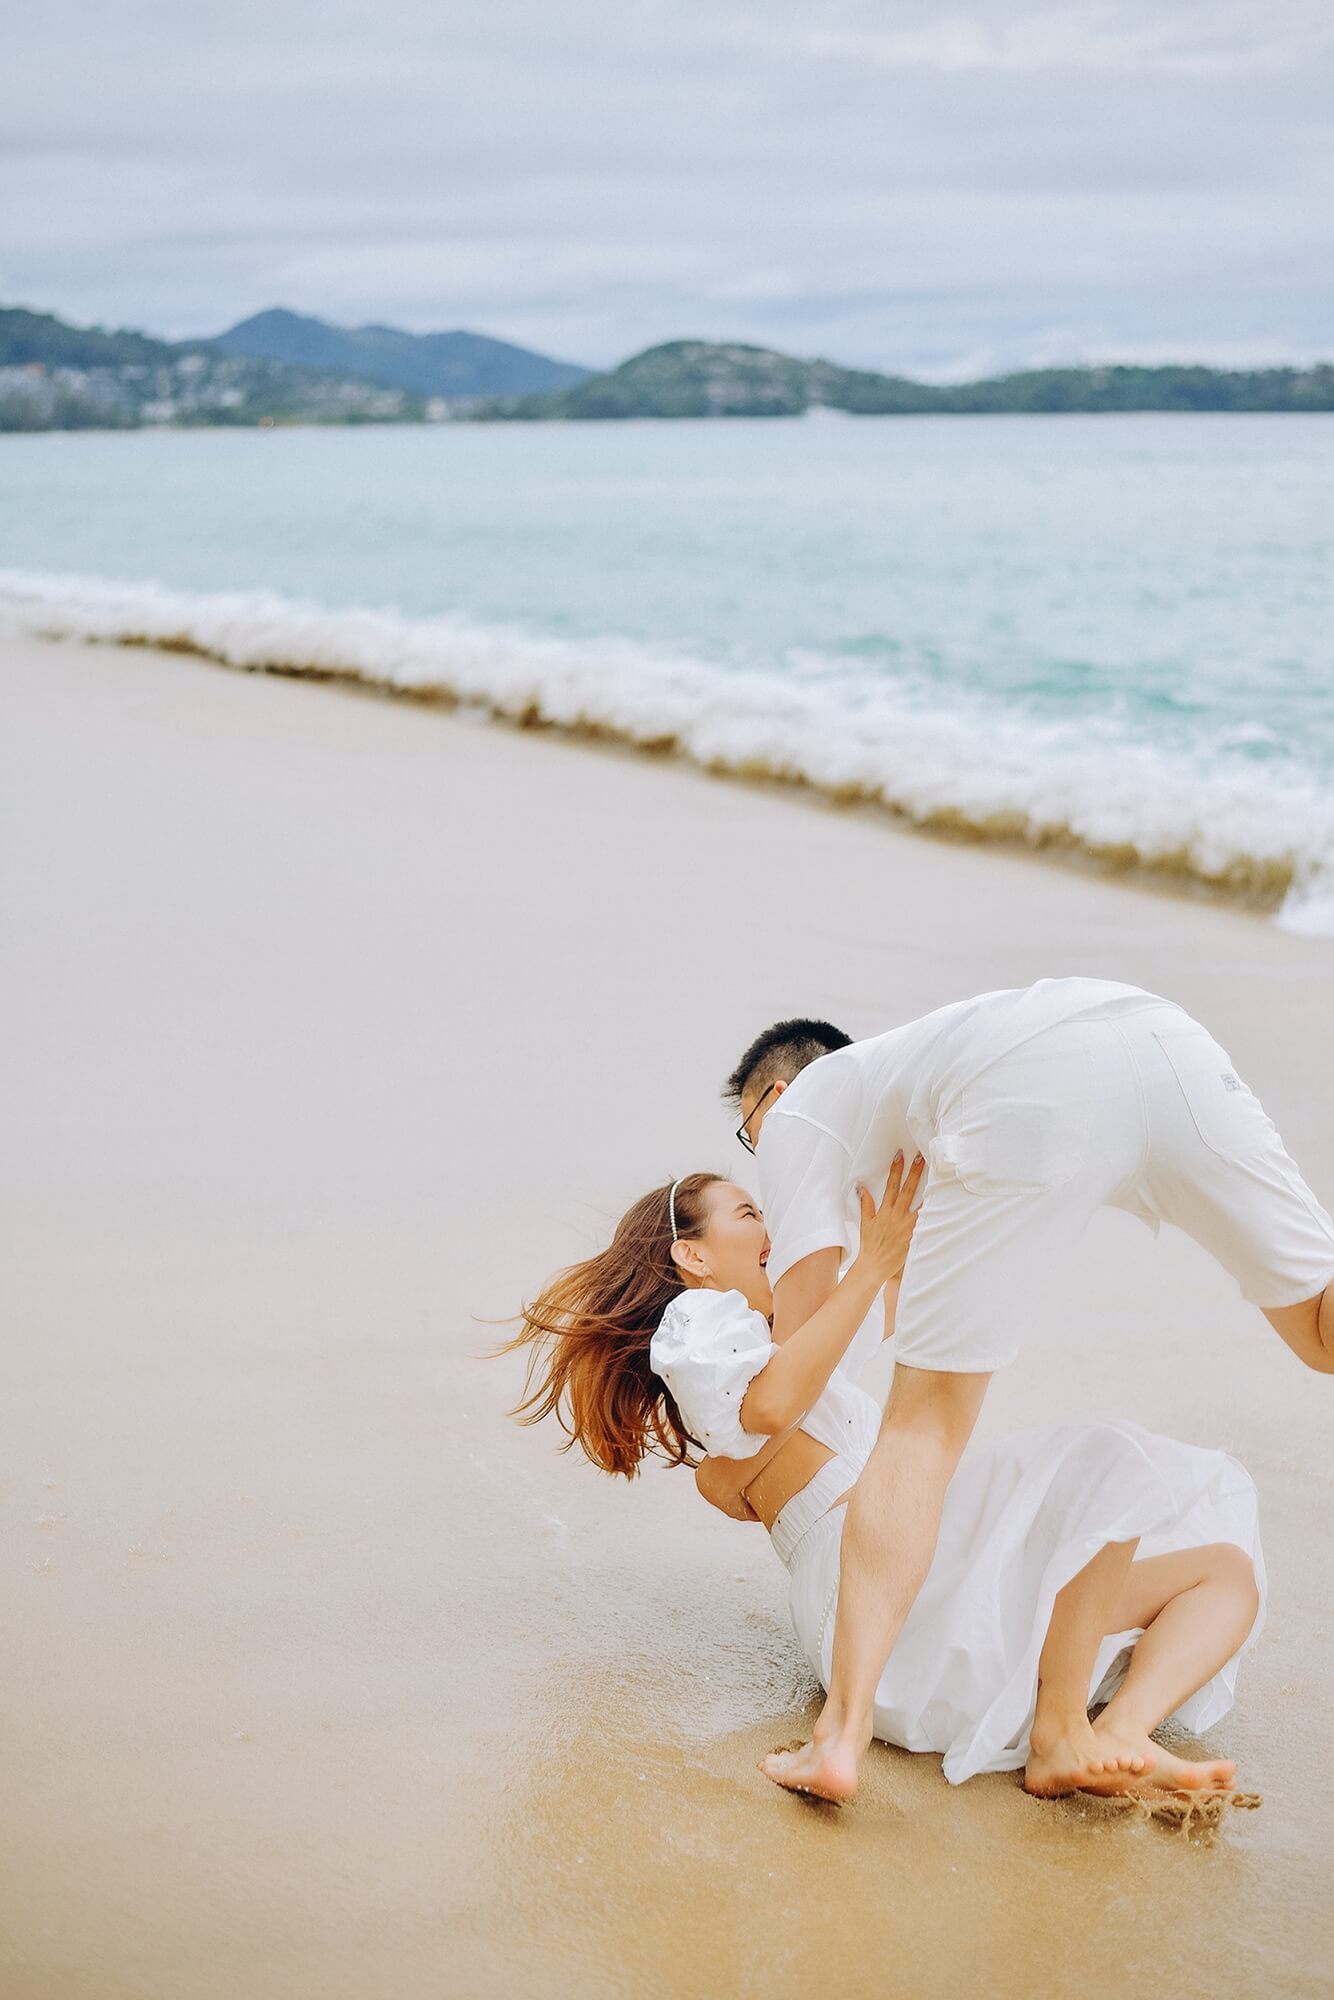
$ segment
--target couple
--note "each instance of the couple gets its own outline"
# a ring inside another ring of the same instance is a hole
[[[859,1760],[873,1738],[943,1755],[947,1779],[1021,1767],[1034,1794],[1224,1787],[1233,1765],[1174,1757],[1151,1734],[1170,1715],[1200,1733],[1230,1708],[1239,1652],[1259,1633],[1265,1595],[1254,1486],[1236,1461],[1113,1421],[1039,1430],[965,1452],[992,1373],[1017,1358],[1036,1281],[1103,1205],[1179,1226],[1215,1256],[1303,1363],[1334,1375],[1334,1228],[1214,1038],[1175,1005],[1132,987],[1078,977],[977,997],[861,1043],[816,1020],[779,1023],[752,1043],[727,1085],[758,1166],[763,1206],[721,1177],[696,1173],[646,1194],[620,1221],[608,1250],[555,1277],[526,1311],[516,1346],[531,1346],[527,1422],[553,1412],[596,1466],[631,1477],[649,1452],[694,1465],[701,1492],[733,1517],[762,1520],[790,1573],[795,1631],[827,1697],[809,1746],[763,1760],[777,1784],[840,1802],[855,1794]],[[884,1414],[854,1380],[871,1336],[893,1336],[896,1367]],[[883,1293],[882,1324],[866,1320]]]

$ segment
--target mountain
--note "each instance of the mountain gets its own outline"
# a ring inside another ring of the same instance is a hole
[[[613,370],[556,393],[489,400],[466,413],[476,420],[549,420],[790,416],[820,407],[856,414],[1096,413],[1122,411],[1334,411],[1334,365],[1227,372],[1192,366],[1105,366],[1033,370],[963,385],[928,385],[900,377],[842,368],[823,360],[803,360],[755,346],[678,341],[648,349]]]
[[[1334,412],[1334,365],[1227,372],[1192,366],[1035,369],[965,385],[931,385],[746,345],[680,341],[654,347],[599,376],[465,332],[414,337],[382,326],[347,331],[284,312],[263,313],[215,341],[166,342],[137,331],[74,327],[50,315],[0,307],[0,431],[186,425],[396,422],[450,415],[484,421],[793,416],[821,408],[853,414],[945,414],[1170,411]],[[516,378],[546,383],[544,392],[483,391],[482,385]]]
[[[134,428],[147,424],[411,421],[448,414],[483,397],[556,390],[582,382],[588,371],[465,331],[416,337],[384,326],[345,330],[280,310],[241,323],[216,341],[167,342],[137,331],[75,327],[49,314],[0,308],[0,431],[87,428]]]
[[[324,369],[427,397],[442,397],[450,400],[510,396],[559,391],[586,379],[589,371],[486,336],[463,331],[416,335],[378,324],[346,329],[282,309],[269,310],[243,321],[216,338],[213,345],[229,353]]]
[[[208,341],[169,343],[138,332],[74,327],[50,315],[0,308],[0,431],[139,427],[145,424],[240,425],[287,422],[326,423],[421,420],[422,401],[403,389],[385,388],[325,370],[227,353]]]

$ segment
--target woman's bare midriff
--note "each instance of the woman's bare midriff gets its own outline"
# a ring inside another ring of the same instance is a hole
[[[771,1529],[774,1522],[792,1497],[809,1483],[821,1469],[835,1457],[834,1451],[798,1429],[764,1466],[744,1492],[746,1500],[767,1529]]]

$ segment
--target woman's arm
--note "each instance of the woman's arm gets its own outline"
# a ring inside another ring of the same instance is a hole
[[[758,1521],[760,1517],[748,1500],[746,1490],[791,1437],[797,1426],[793,1425],[773,1438],[752,1458],[738,1460],[715,1456],[706,1457],[696,1469],[695,1478],[698,1491],[709,1503],[733,1519],[745,1522]],[[902,1277],[887,1280],[883,1290],[885,1341],[893,1337]]]
[[[865,1190],[861,1190],[861,1237],[858,1255],[826,1303],[789,1337],[748,1386],[739,1412],[744,1431],[769,1437],[797,1425],[824,1389],[882,1287],[902,1274],[917,1218],[912,1205],[926,1164],[919,1155],[905,1177],[901,1154],[894,1161],[879,1210]]]
[[[772,1438],[753,1458],[739,1460],[716,1456],[708,1456],[696,1467],[695,1480],[698,1492],[712,1505],[732,1518],[744,1522],[759,1521],[760,1517],[747,1499],[745,1490],[789,1440],[794,1426]]]

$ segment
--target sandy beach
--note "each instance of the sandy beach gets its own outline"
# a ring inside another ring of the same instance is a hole
[[[1090,1802],[1036,1803],[1007,1775],[949,1788],[935,1761],[877,1747],[859,1801],[842,1816],[778,1794],[755,1773],[757,1755],[803,1730],[813,1689],[786,1622],[785,1577],[762,1532],[709,1513],[682,1472],[616,1485],[504,1419],[522,1368],[484,1357],[503,1320],[552,1268],[597,1246],[626,1202],[662,1176],[710,1166],[746,1177],[718,1089],[745,1041],[772,1017],[816,1012],[868,1034],[967,993],[1076,970],[1145,984],[1202,1016],[1256,1087],[1322,1200],[1334,1199],[1334,945],[1237,912],[896,829],[884,820],[638,756],[161,652],[0,640],[0,913],[4,942],[4,1462],[0,1991],[5,2000],[599,2000],[616,1996],[1128,1995],[1161,1986],[1242,1997],[1329,1993],[1330,1925],[1334,1382],[1308,1375],[1192,1244],[1107,1213],[1057,1274],[1021,1360],[992,1386],[984,1430],[1111,1413],[1236,1453],[1259,1483],[1271,1589],[1269,1625],[1214,1740],[1264,1806],[1230,1816],[1213,1848]]]

